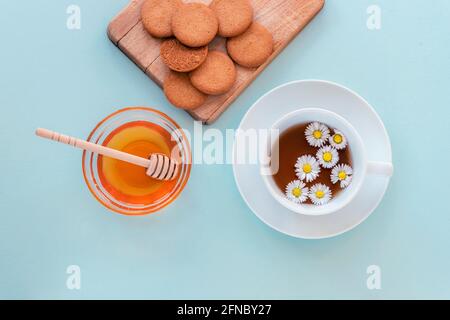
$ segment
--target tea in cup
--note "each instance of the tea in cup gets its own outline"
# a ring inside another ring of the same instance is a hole
[[[274,124],[271,129],[279,133],[275,139],[268,138],[265,148],[265,154],[269,155],[269,163],[261,164],[261,172],[264,181],[270,193],[280,204],[294,212],[307,215],[323,215],[335,212],[348,205],[360,192],[361,188],[368,176],[373,174],[390,176],[394,173],[392,163],[371,161],[367,156],[366,145],[354,127],[341,116],[333,112],[318,108],[307,108],[292,112],[283,117]]]

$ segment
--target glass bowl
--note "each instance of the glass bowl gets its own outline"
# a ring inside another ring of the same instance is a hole
[[[90,191],[93,195],[102,205],[115,212],[126,215],[146,215],[160,210],[168,205],[176,199],[185,187],[190,175],[192,159],[191,151],[189,143],[183,131],[176,122],[165,114],[152,108],[142,107],[130,107],[119,110],[102,120],[93,130],[88,137],[87,141],[102,145],[111,133],[115,130],[130,122],[141,121],[146,121],[158,125],[167,131],[175,142],[179,152],[180,171],[176,182],[171,190],[159,199],[150,203],[127,203],[117,199],[111,193],[107,191],[100,178],[97,164],[99,155],[88,151],[83,152],[82,161],[82,170],[85,181]]]

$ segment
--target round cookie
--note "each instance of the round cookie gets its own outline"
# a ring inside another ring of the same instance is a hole
[[[182,4],[181,0],[146,0],[143,5],[141,9],[141,16],[144,27],[152,36],[161,38],[170,36],[173,34],[171,24],[172,16],[176,9]]]
[[[211,9],[215,12],[219,22],[219,29],[218,34],[223,37],[235,37],[245,32],[252,23],[253,19],[253,9],[249,0],[215,0],[210,5]]]
[[[179,6],[172,18],[172,29],[175,36],[180,42],[189,47],[199,47],[207,45],[213,40],[217,33],[218,29],[218,21],[214,12],[206,5],[199,3],[190,3]]]
[[[171,69],[178,72],[187,72],[191,71],[195,69],[203,63],[207,56],[208,52],[208,46],[205,46],[197,48],[186,47],[176,39],[168,39],[163,41],[160,48],[160,52],[164,63]]]
[[[171,71],[164,81],[164,92],[166,96],[170,103],[179,108],[189,110],[194,109],[202,105],[206,101],[207,96],[195,88],[191,83],[187,74],[175,72]]]
[[[235,62],[242,66],[250,68],[258,67],[264,63],[269,58],[273,51],[273,38],[270,32],[265,27],[255,21],[246,32],[236,37],[228,39],[227,46],[228,53]]]
[[[190,74],[190,78],[192,85],[202,92],[211,95],[219,95],[225,93],[231,89],[236,80],[236,69],[232,60],[224,53],[217,51],[210,51],[204,63]]]

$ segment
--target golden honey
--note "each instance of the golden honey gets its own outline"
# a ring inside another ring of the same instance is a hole
[[[177,180],[167,181],[161,181],[151,178],[146,175],[146,168],[141,167],[118,160],[105,157],[99,155],[97,164],[100,179],[102,184],[111,195],[118,200],[126,203],[135,204],[147,204],[156,202],[172,191]],[[134,121],[126,124],[115,129],[105,140],[102,145],[141,157],[147,158],[153,153],[159,153],[164,154],[170,157],[172,151],[176,146],[176,142],[171,139],[170,133],[160,126],[156,124],[144,121]]]

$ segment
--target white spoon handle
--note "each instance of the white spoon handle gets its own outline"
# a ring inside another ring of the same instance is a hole
[[[144,158],[120,151],[106,147],[83,140],[72,137],[65,135],[46,129],[39,128],[35,131],[37,136],[65,144],[88,151],[106,156],[112,158],[130,163],[143,167],[148,168],[152,162],[148,159]]]

